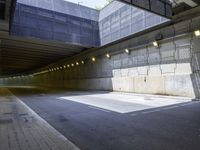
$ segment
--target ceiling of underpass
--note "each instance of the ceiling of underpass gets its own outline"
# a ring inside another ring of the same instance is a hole
[[[10,36],[9,31],[9,18],[11,14],[11,7],[12,3],[15,3],[15,0],[0,0],[0,56],[0,76],[14,75],[22,73],[28,73],[33,70],[40,68],[46,65],[54,62],[74,55],[88,48],[90,48],[89,46],[85,46],[74,44],[70,44],[62,42],[57,42],[37,39],[29,38],[25,38],[13,36]]]
[[[14,74],[22,72],[26,72],[39,68],[48,64],[64,58],[69,57],[78,53],[79,53],[86,48],[84,47],[78,46],[61,43],[48,42],[44,41],[26,39],[6,36],[2,37],[1,38],[1,59],[0,57],[1,64],[1,75]]]
[[[14,0],[0,0],[0,75],[3,76],[14,74],[23,73],[27,73],[32,70],[42,67],[46,65],[65,58],[70,57],[81,52],[86,49],[91,47],[84,47],[84,46],[68,44],[60,42],[51,42],[34,39],[28,38],[30,39],[9,36],[9,21],[10,11],[11,5]],[[174,8],[173,12],[177,13],[190,8],[195,7],[200,4],[200,0],[172,0]]]
[[[178,14],[179,13],[195,7],[196,7],[200,5],[200,1],[198,0],[169,0],[172,2],[173,6],[173,12],[174,14]]]

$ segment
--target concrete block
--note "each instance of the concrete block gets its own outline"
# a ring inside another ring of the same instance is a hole
[[[137,57],[135,56],[129,59],[133,60],[132,61],[132,66],[135,67],[137,66],[138,62],[137,61]]]
[[[161,57],[160,59],[160,54],[159,49],[156,49],[154,48],[149,50],[148,62],[150,65],[159,64],[161,60],[160,61]]]
[[[161,72],[160,65],[152,65],[154,66],[149,66],[148,76],[161,76]]]
[[[190,32],[190,22],[192,21],[188,20],[180,23],[177,23],[175,26],[176,34],[178,35],[183,34],[187,32],[187,33]]]
[[[113,63],[114,68],[121,68],[121,60],[114,60]]]
[[[197,38],[194,38],[192,42],[193,46],[193,52],[200,52],[200,38],[199,37],[195,37]]]
[[[128,77],[129,73],[129,68],[125,68],[127,69],[121,69],[121,76],[124,77]]]
[[[182,46],[177,48],[177,53],[178,53],[176,57],[177,62],[178,61],[185,60],[191,61],[189,60],[191,55],[190,45],[185,45],[187,46]]]
[[[192,81],[190,75],[180,75],[178,76],[166,76],[165,79],[165,86],[166,94],[171,95],[180,96],[184,96],[194,98],[195,96],[194,91],[194,87],[192,83]]]
[[[129,68],[129,71],[128,76],[130,77],[134,77],[138,76],[138,71],[136,67],[132,67],[134,68]]]
[[[164,94],[165,92],[164,81],[164,77],[152,77],[148,76],[146,77],[135,77],[134,84],[136,94],[137,93],[144,93],[159,94]]]
[[[129,65],[129,58],[123,58],[122,61],[122,65],[123,69],[124,67],[128,67]]]
[[[112,70],[113,77],[121,77],[121,69],[114,69],[116,70]]]
[[[185,37],[183,38],[179,38],[175,40],[176,46],[179,47],[183,46],[190,45],[190,43],[191,37]],[[185,25],[185,24],[184,23],[184,25]]]
[[[168,75],[174,75],[175,73],[176,68],[177,64],[164,64],[160,65],[160,66],[162,73],[163,76]]]
[[[142,66],[144,67],[139,67],[137,68],[138,72],[138,75],[141,76],[147,76],[148,66]]]
[[[189,63],[179,63],[181,64],[177,64],[175,72],[176,75],[191,75],[192,73],[191,64]]]
[[[177,61],[175,60],[176,58],[175,54],[176,56],[176,51],[174,50],[164,50],[166,51],[162,51],[161,54],[161,59],[162,63],[165,62],[169,62],[167,63],[172,62]]]
[[[112,78],[113,91],[118,91],[129,92],[133,92],[134,90],[134,86],[133,82],[134,78],[126,77],[122,77],[120,78]]]

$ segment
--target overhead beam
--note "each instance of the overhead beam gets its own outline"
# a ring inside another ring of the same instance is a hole
[[[185,3],[191,7],[196,7],[197,5],[198,4],[191,0],[180,0]]]
[[[153,13],[169,19],[173,18],[172,17],[172,5],[170,1],[168,0],[117,0],[117,1],[131,5],[142,9]]]

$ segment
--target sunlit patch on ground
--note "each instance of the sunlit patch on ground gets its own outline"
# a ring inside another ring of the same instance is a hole
[[[109,93],[90,93],[92,94],[85,92],[68,92],[67,96],[58,98],[60,99],[67,100],[80,103],[91,106],[120,113],[128,113],[136,111],[140,111],[142,110],[155,108],[168,106],[183,103],[190,102],[191,100],[190,98],[176,97],[169,96],[151,95],[134,94],[122,93],[117,93],[113,92]]]

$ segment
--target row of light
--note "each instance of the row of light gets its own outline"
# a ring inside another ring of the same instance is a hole
[[[65,66],[56,67],[48,70],[51,72],[60,70],[72,67],[76,66],[80,66],[78,65],[83,64],[81,65],[85,64],[85,63],[82,59],[82,61],[70,64],[64,65]],[[91,61],[94,62],[96,62],[96,57],[91,57]],[[106,56],[109,60],[111,57],[112,56],[108,53],[107,52]]]
[[[68,68],[76,66],[79,66],[81,64],[85,64],[85,63],[82,59],[82,61],[74,63],[70,64],[72,65],[68,64],[60,67],[57,67],[47,70],[40,72],[34,74],[37,75],[35,74],[39,75],[37,74],[43,74],[43,73],[56,71]],[[160,44],[159,46],[159,41],[153,41],[152,45],[157,48],[159,48]],[[195,32],[194,30],[194,34],[197,38],[198,37],[200,36],[200,30],[196,30]],[[124,48],[124,52],[129,55],[131,52],[127,47],[125,50]],[[111,59],[111,55],[108,53],[107,52],[105,56],[109,59]],[[91,61],[94,62],[96,62],[96,58],[95,57],[91,57]]]
[[[73,64],[68,64],[63,66],[57,67],[50,69],[49,68],[49,72],[57,71],[60,70],[72,67],[77,66],[81,65],[79,64],[84,64],[86,63],[82,60],[81,62],[71,63]],[[95,58],[94,57],[94,59],[95,59]]]
[[[70,65],[69,64],[67,65],[61,66],[63,67],[57,67],[52,69],[46,70],[39,72],[37,72],[32,75],[29,76],[33,77],[35,75],[43,74],[49,72],[60,70],[68,68],[72,67],[70,66],[74,67],[75,65],[78,66],[81,64],[85,64],[86,63],[82,60],[79,64],[79,62],[73,63]],[[195,32],[194,30],[194,34],[196,37],[200,37],[200,30],[196,30]],[[158,48],[160,46],[158,41],[155,41],[151,44],[153,44],[153,46]],[[130,54],[130,50],[127,48],[123,51],[129,55]],[[109,59],[111,59],[111,56],[108,52],[105,56]],[[24,76],[19,76],[15,77],[8,77],[7,79],[11,78],[16,79],[14,78],[26,77]],[[94,57],[91,58],[92,62],[96,62],[96,58]]]
[[[28,77],[33,77],[35,75],[30,74],[32,75],[23,75],[19,76],[7,77],[3,79],[11,79],[24,78],[30,76]]]

